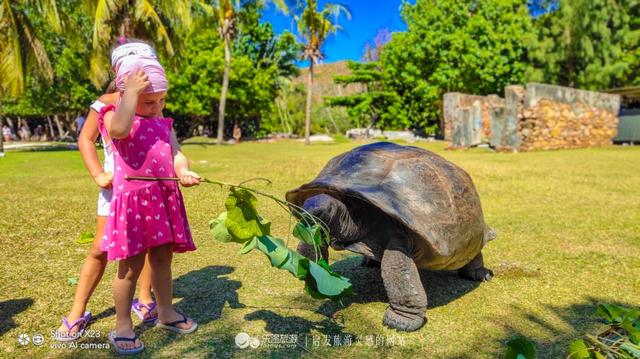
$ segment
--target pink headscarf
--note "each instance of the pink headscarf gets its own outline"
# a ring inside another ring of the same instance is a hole
[[[165,91],[168,89],[168,82],[163,68],[157,60],[149,57],[134,55],[121,58],[115,66],[116,74],[116,85],[119,91],[124,91],[125,87],[124,81],[127,76],[135,74],[138,70],[142,70],[148,77],[150,84],[145,90],[144,93],[155,93]]]

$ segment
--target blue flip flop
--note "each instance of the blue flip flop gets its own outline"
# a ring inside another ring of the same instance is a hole
[[[167,330],[182,334],[186,334],[194,332],[197,329],[198,325],[195,321],[192,320],[192,326],[188,329],[183,329],[178,327],[177,324],[188,323],[189,318],[188,318],[183,314],[179,313],[182,317],[182,319],[168,323],[163,323],[159,321],[157,322],[156,326]]]
[[[140,342],[141,345],[138,347],[127,349],[123,349],[118,346],[117,342],[125,341],[135,343],[136,340],[139,339],[137,333],[133,338],[121,337],[117,337],[115,331],[111,331],[108,338],[114,347],[114,349],[118,355],[129,355],[136,354],[142,352],[145,348],[144,343]]]

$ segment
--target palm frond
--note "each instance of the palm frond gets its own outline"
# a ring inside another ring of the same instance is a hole
[[[0,80],[0,86],[3,92],[7,93],[11,96],[18,96],[24,89],[24,67],[21,53],[20,38],[13,10],[8,0],[2,0],[0,7],[0,28],[5,29],[4,33],[0,34]]]
[[[94,4],[94,20],[92,42],[92,50],[90,63],[91,73],[90,78],[93,84],[97,87],[101,86],[108,78],[109,73],[108,71],[110,64],[107,59],[111,40],[112,42],[112,24],[120,6],[119,0],[97,0]]]
[[[137,21],[144,23],[156,31],[156,35],[155,42],[163,44],[166,52],[169,56],[173,56],[174,52],[168,32],[165,26],[151,3],[147,0],[138,0],[135,7],[134,16]]]
[[[28,18],[23,13],[17,13],[16,17],[22,25],[23,43],[31,49],[27,53],[27,57],[34,59],[39,72],[47,82],[51,82],[53,79],[53,69],[46,51],[41,41],[36,37],[34,28]]]
[[[39,6],[42,14],[46,19],[49,25],[54,32],[58,33],[62,32],[62,25],[59,14],[57,8],[56,0],[39,0]]]

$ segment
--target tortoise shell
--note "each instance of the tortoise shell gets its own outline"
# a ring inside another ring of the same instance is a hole
[[[480,200],[472,180],[464,170],[434,153],[417,147],[399,145],[387,142],[378,142],[357,147],[330,160],[317,177],[312,181],[288,192],[285,199],[301,207],[307,198],[322,193],[336,197],[348,205],[348,201],[355,198],[374,206],[404,225],[415,235],[410,247],[414,259],[418,267],[432,269],[458,269],[473,259],[480,251],[486,242],[489,230],[484,221]]]

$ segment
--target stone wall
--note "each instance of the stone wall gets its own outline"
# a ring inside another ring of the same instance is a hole
[[[451,148],[463,148],[487,143],[497,150],[518,150],[557,149],[602,146],[610,144],[617,133],[617,115],[620,104],[620,96],[550,85],[530,83],[524,88],[520,86],[509,86],[505,88],[505,100],[493,95],[485,97],[453,93],[446,94],[444,98],[443,124],[445,139],[451,141]]]
[[[458,93],[446,93],[443,99],[443,121],[442,126],[445,140],[453,142],[455,137],[455,147],[467,147],[487,142],[491,134],[491,113],[493,108],[498,107],[504,107],[504,100],[495,95],[485,96],[477,96]]]

